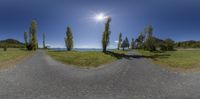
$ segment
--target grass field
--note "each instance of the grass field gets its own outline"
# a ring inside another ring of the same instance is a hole
[[[182,49],[180,50],[174,51],[170,51],[162,53],[154,53],[142,50],[138,50],[138,52],[141,54],[139,55],[143,55],[149,57],[150,57],[156,62],[160,64],[166,65],[174,68],[191,69],[193,68],[200,67],[200,51],[199,49],[187,50]]]
[[[71,52],[63,51],[62,52],[56,51],[48,51],[48,54],[54,58],[54,59],[66,64],[70,64],[75,65],[79,67],[96,67],[100,65],[112,62],[116,60],[118,59],[116,58],[111,56],[103,53],[101,52],[97,52],[93,51],[87,52],[69,51]]]
[[[33,53],[28,51],[12,48],[8,48],[7,51],[2,51],[4,50],[0,48],[0,68],[2,68],[6,66],[17,62],[24,57],[28,55],[30,55],[30,53]]]

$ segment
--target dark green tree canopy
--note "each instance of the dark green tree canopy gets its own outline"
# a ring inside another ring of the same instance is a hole
[[[150,51],[155,51],[156,49],[156,44],[155,40],[153,36],[153,27],[150,25],[146,27],[145,30],[147,37],[146,35],[145,48]]]
[[[135,42],[134,38],[132,38],[131,45],[131,49],[134,49],[135,47]]]
[[[72,27],[67,27],[66,35],[65,40],[66,47],[68,51],[71,51],[73,47],[73,34],[71,28]]]
[[[141,48],[139,49],[144,48],[144,43],[145,37],[145,33],[141,32],[135,42],[138,49],[139,48]]]
[[[172,39],[168,38],[166,39],[165,39],[163,43],[160,44],[160,50],[165,51],[173,51],[174,49],[175,43]]]
[[[36,20],[33,20],[31,23],[30,27],[29,28],[29,43],[27,40],[27,49],[30,50],[36,50],[38,47],[37,34],[36,36],[37,30],[37,24]],[[28,39],[27,33],[26,35],[24,32],[24,38],[26,43],[26,39]]]
[[[130,44],[129,45],[129,41],[127,37],[123,40],[121,47],[122,47],[124,51],[124,48],[129,48]]]

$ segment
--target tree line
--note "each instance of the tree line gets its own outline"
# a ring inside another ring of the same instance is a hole
[[[196,48],[200,48],[200,41],[190,41],[180,42],[174,43],[176,42],[169,38],[168,38],[164,40],[154,37],[153,32],[154,29],[153,28],[150,24],[149,26],[145,27],[143,31],[139,33],[139,35],[136,39],[132,38],[130,44],[127,37],[126,36],[124,40],[121,33],[119,33],[118,43],[117,48],[118,50],[123,49],[121,50],[130,49],[142,49],[150,51],[154,51],[158,50],[165,51],[170,51],[174,50],[174,47],[182,47],[186,48],[189,47]],[[24,32],[24,36],[25,46],[27,49],[28,50],[36,50],[38,47],[38,43],[36,34],[37,32],[37,22],[34,20],[33,19],[29,28],[29,34],[26,32]],[[110,42],[110,37],[111,33],[110,28],[111,17],[108,17],[105,23],[104,32],[103,30],[102,37],[102,42],[101,40],[102,46],[102,51],[105,52],[107,51],[107,48]],[[70,51],[73,49],[73,33],[71,27],[68,26],[66,30],[66,36],[64,39],[66,47],[67,50]],[[46,36],[44,32],[43,34],[43,48],[47,48],[45,43]]]
[[[124,51],[124,47],[125,48],[129,49],[129,47],[132,49],[142,49],[150,51],[152,51],[152,52],[157,50],[166,51],[170,51],[174,50],[175,42],[171,39],[170,38],[163,40],[157,38],[153,36],[153,27],[150,25],[145,28],[144,27],[144,31],[139,33],[139,35],[136,39],[132,38],[131,41],[130,45],[127,36],[123,41],[122,38],[122,33],[119,34],[118,45],[118,51],[121,47]]]

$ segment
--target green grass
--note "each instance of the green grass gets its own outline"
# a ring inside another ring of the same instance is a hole
[[[139,55],[143,55],[147,57],[151,57],[155,62],[166,65],[172,67],[176,68],[189,69],[197,67],[200,67],[200,50],[196,49],[198,50],[181,50],[173,51],[169,51],[162,53],[155,53],[147,51],[142,50],[138,50],[138,52],[141,54]]]
[[[60,51],[62,52],[56,51],[48,51],[48,54],[54,58],[54,59],[66,64],[70,64],[75,65],[79,67],[95,67],[99,66],[103,64],[109,63],[114,61],[118,59],[116,58],[111,56],[103,53],[101,52],[97,52],[93,51],[87,52],[69,51],[70,52],[66,51]]]
[[[3,51],[3,50],[4,49],[0,48],[0,67],[2,67],[6,65],[8,65],[14,63],[18,61],[22,58],[30,54],[31,53],[33,53],[28,51],[18,49],[16,48],[8,48],[7,51]]]
[[[123,54],[125,54],[129,51],[131,50],[123,50],[125,51],[121,50],[113,50],[114,53]]]

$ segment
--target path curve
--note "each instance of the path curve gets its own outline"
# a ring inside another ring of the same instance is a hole
[[[45,51],[38,50],[33,56],[22,62],[18,64],[12,68],[0,71],[0,99],[199,99],[200,95],[200,72],[186,73],[178,73],[166,70],[152,63],[147,60],[142,58],[122,59],[112,63],[100,67],[96,69],[82,69],[75,67],[67,66],[55,61],[47,55],[46,55]]]

